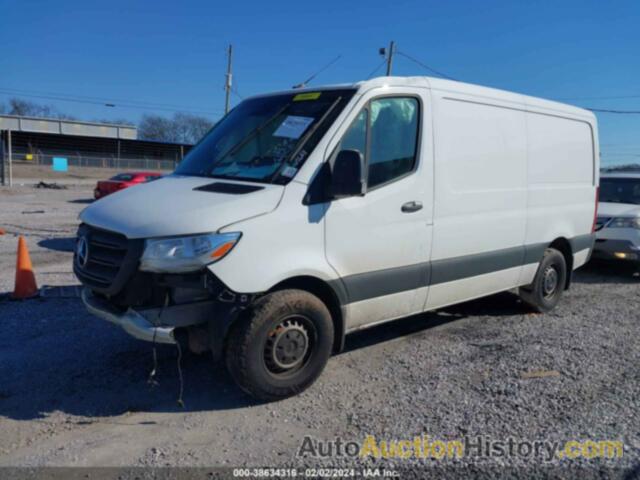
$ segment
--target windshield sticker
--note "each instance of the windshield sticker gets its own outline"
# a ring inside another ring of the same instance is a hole
[[[291,116],[287,116],[283,122],[273,134],[273,136],[297,139],[302,135],[314,120],[314,117]]]
[[[302,163],[306,157],[307,156],[307,152],[303,149],[293,158],[291,163],[295,166],[296,166]]]
[[[322,92],[308,92],[306,93],[301,93],[294,96],[293,101],[301,101],[316,100],[320,97],[321,93]]]
[[[297,168],[291,166],[287,166],[282,170],[281,175],[285,177],[290,178],[294,177],[297,172]]]

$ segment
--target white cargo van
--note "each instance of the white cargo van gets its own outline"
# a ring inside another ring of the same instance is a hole
[[[525,302],[540,312],[552,309],[570,283],[571,272],[588,261],[593,244],[599,166],[596,120],[590,112],[570,106],[488,88],[424,77],[384,77],[349,85],[282,92],[247,99],[230,112],[196,145],[170,176],[101,199],[82,212],[73,270],[86,287],[82,298],[90,312],[119,325],[136,338],[163,343],[188,341],[193,347],[204,337],[215,356],[224,357],[229,371],[241,388],[258,398],[273,399],[290,396],[308,387],[321,373],[331,353],[343,348],[345,334],[402,317],[518,287]]]

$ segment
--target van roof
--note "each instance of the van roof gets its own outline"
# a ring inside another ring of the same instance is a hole
[[[409,76],[405,77],[395,76],[385,76],[352,83],[318,86],[270,93],[269,95],[296,92],[310,92],[324,90],[330,90],[350,88],[355,88],[359,90],[366,90],[370,88],[388,86],[423,87],[430,88],[434,90],[455,92],[464,94],[473,95],[521,106],[533,107],[553,114],[553,112],[572,115],[595,120],[595,116],[591,111],[578,107],[554,101],[503,90],[457,81],[425,76]],[[255,95],[259,97],[265,95]]]

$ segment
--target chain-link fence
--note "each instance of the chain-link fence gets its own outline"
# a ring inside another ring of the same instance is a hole
[[[66,158],[68,167],[78,167],[105,168],[119,170],[152,170],[165,171],[174,170],[179,160],[167,159],[141,158],[118,158],[114,156],[101,156],[58,154],[41,153],[33,154],[15,153],[13,156],[13,161],[22,163],[24,165],[34,165],[51,166],[53,163],[53,158]]]

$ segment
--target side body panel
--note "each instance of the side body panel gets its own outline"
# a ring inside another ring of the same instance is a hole
[[[526,244],[547,244],[557,238],[567,238],[572,244],[574,258],[573,269],[581,266],[587,261],[590,245],[588,237],[591,233],[594,217],[596,194],[599,176],[599,160],[596,125],[594,119],[574,117],[547,109],[537,105],[532,105],[527,107],[527,133],[528,179],[529,187],[527,205],[528,210]],[[532,277],[522,279],[522,283],[528,283]]]
[[[518,284],[522,270],[527,212],[526,208],[527,196],[526,129],[524,106],[516,95],[503,99],[486,98],[463,93],[433,90],[434,139],[435,147],[435,196],[431,286],[425,309],[431,309],[511,288]]]
[[[598,180],[597,130],[594,116],[558,110],[554,103],[506,93],[495,98],[490,95],[476,95],[467,89],[459,92],[433,89],[434,110],[435,174],[434,234],[429,297],[424,308],[432,309],[528,284],[533,280],[545,248],[556,239],[565,238],[572,248],[574,269],[587,262],[593,239],[591,234]]]

